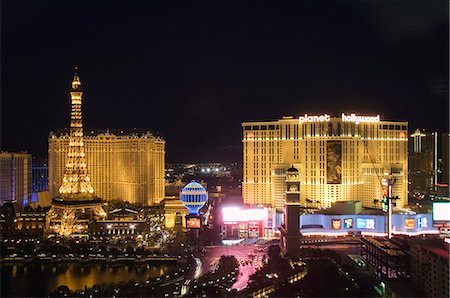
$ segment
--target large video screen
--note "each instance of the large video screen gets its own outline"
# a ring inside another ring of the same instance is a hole
[[[450,202],[433,202],[433,221],[436,222],[450,222]]]
[[[199,229],[201,227],[201,223],[200,218],[197,218],[193,217],[191,218],[187,218],[186,225],[187,228],[192,229]]]
[[[357,223],[356,225],[358,229],[375,229],[375,220],[370,218],[358,218],[356,219]]]
[[[327,149],[327,184],[342,184],[342,141],[327,141],[326,145]]]
[[[242,209],[238,207],[223,207],[222,210],[223,222],[237,222],[254,221],[267,220],[268,213],[266,208],[256,208]]]

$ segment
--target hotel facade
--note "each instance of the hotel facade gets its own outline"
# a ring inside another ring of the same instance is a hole
[[[144,205],[150,205],[159,204],[165,195],[165,179],[164,175],[165,163],[165,141],[158,137],[153,136],[150,132],[144,131],[125,133],[121,131],[111,131],[97,132],[92,131],[85,134],[83,138],[88,172],[90,176],[91,182],[97,196],[106,200],[121,200]],[[68,155],[69,145],[69,135],[68,131],[59,133],[51,132],[48,140],[49,148],[49,191],[53,197],[58,196],[60,187],[62,183]]]
[[[326,114],[320,115],[303,115],[297,118],[289,116],[275,121],[242,123],[243,131],[243,199],[246,204],[270,206],[282,210],[285,200],[285,190],[286,170],[292,166],[299,170],[301,182],[301,205],[307,207],[330,207],[334,201],[361,201],[364,207],[381,207],[381,199],[386,192],[387,187],[383,180],[391,177],[395,179],[393,187],[393,196],[399,198],[396,202],[397,207],[407,206],[408,176],[408,122],[381,121],[379,116],[362,116],[343,113],[337,117]]]

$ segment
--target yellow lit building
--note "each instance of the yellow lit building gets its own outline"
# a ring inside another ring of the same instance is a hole
[[[243,131],[243,203],[270,205],[282,211],[285,199],[284,194],[287,169],[293,166],[299,170],[301,179],[301,202],[302,206],[321,207],[330,207],[332,202],[360,200],[364,206],[381,207],[373,200],[381,200],[383,193],[382,179],[392,175],[396,180],[393,189],[393,196],[398,196],[397,207],[407,206],[408,172],[408,122],[381,121],[379,116],[361,116],[343,113],[336,118],[327,114],[319,115],[303,115],[297,118],[288,117],[275,121],[242,123]]]
[[[106,200],[113,200],[117,199],[139,204],[150,205],[158,204],[165,197],[165,179],[164,175],[165,163],[165,141],[147,131],[133,132],[124,134],[123,131],[111,132],[107,131],[99,133],[94,131],[85,134],[83,138],[86,157],[87,168],[91,182],[97,196]],[[51,132],[49,139],[49,190],[52,196],[57,196],[63,178],[69,146],[69,136],[67,132],[58,133]]]

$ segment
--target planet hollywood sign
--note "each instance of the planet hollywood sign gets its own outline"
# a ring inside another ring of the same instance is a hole
[[[356,124],[365,123],[376,123],[380,122],[380,115],[372,116],[362,116],[354,114],[347,115],[343,112],[341,115],[341,120],[344,122],[352,122]],[[329,122],[331,118],[332,117],[328,114],[316,115],[310,115],[306,114],[304,115],[299,117],[299,123],[301,124],[306,123],[325,122]]]

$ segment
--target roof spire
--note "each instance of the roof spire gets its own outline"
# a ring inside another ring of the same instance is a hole
[[[78,67],[76,65],[74,68],[74,75],[72,83],[72,90],[75,91],[81,91],[81,82],[77,72],[78,71]]]

